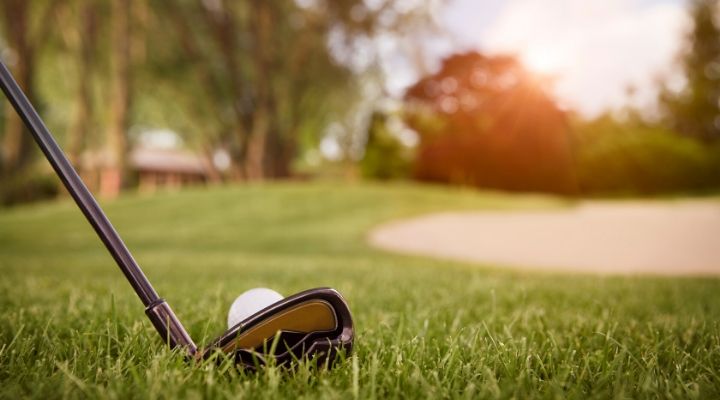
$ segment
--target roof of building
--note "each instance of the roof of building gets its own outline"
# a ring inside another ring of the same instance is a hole
[[[129,167],[134,170],[139,171],[148,171],[174,173],[195,174],[205,175],[207,172],[207,164],[201,156],[189,151],[174,149],[162,149],[137,147],[130,152],[128,159]],[[108,155],[108,151],[96,151],[92,152],[85,152],[81,157],[81,163],[83,168],[92,169],[97,169],[107,165]]]
[[[129,153],[129,163],[134,169],[142,171],[151,171],[196,174],[206,174],[206,169],[205,164],[200,156],[190,152],[175,150],[166,150],[138,148]]]

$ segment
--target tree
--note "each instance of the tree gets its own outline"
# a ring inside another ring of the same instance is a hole
[[[23,89],[31,102],[36,102],[35,87],[36,62],[41,48],[47,37],[52,25],[49,21],[56,11],[59,1],[3,0],[0,4],[0,22],[3,26],[6,44],[12,55],[11,60],[6,60],[17,82]],[[10,104],[6,102],[5,121],[2,140],[2,150],[0,157],[2,171],[4,175],[14,174],[26,166],[30,160],[32,147],[30,134],[26,133],[22,122]]]
[[[665,116],[671,127],[686,135],[708,143],[717,142],[720,138],[720,9],[718,0],[693,0],[691,13],[694,25],[687,39],[687,50],[682,56],[682,65],[687,84],[683,91],[679,93],[673,93],[666,89],[662,94],[661,103]]]
[[[403,178],[407,178],[407,171],[409,166],[410,152],[391,131],[388,125],[389,116],[385,113],[376,110],[371,116],[367,134],[367,142],[365,148],[365,154],[360,164],[362,173],[365,178],[384,180]]]
[[[104,195],[115,195],[120,188],[131,138],[128,127],[167,127],[180,132],[187,143],[209,156],[220,147],[230,152],[233,164],[231,177],[241,179],[264,179],[288,176],[299,151],[316,146],[329,122],[352,107],[364,94],[357,90],[358,77],[365,72],[338,54],[351,54],[353,59],[363,59],[362,44],[373,43],[373,35],[396,33],[426,7],[384,0],[368,3],[363,0],[338,0],[327,2],[286,0],[268,1],[193,0],[161,1],[116,0],[109,2],[93,0],[9,0],[0,2],[3,51],[16,76],[36,106],[51,105],[51,112],[44,115],[76,165],[82,152],[105,146],[107,168],[102,171],[100,186]],[[11,170],[27,164],[32,147],[13,111],[7,113],[2,131],[2,165]],[[37,92],[33,87],[36,76],[44,82]],[[68,101],[68,94],[75,92],[74,101]],[[42,47],[43,63],[37,59]]]
[[[720,183],[720,160],[718,150],[691,137],[679,135],[675,132],[657,124],[645,122],[639,118],[621,121],[610,115],[604,115],[593,120],[577,120],[572,124],[575,137],[574,146],[576,150],[576,168],[582,191],[588,194],[652,194],[708,190],[717,187]]]
[[[76,80],[76,105],[74,115],[69,130],[67,151],[70,161],[77,167],[79,163],[80,155],[89,136],[94,112],[93,108],[92,89],[91,84],[96,62],[98,23],[99,11],[95,0],[79,0],[77,6],[78,10],[75,14],[76,24],[75,34],[70,36],[74,38],[71,51],[74,55],[78,73]]]
[[[201,148],[228,147],[233,160],[233,175],[240,179],[263,179],[288,176],[291,164],[308,135],[317,137],[333,113],[352,105],[357,94],[351,92],[357,71],[337,58],[338,48],[351,49],[355,40],[367,39],[379,26],[388,31],[405,22],[412,10],[396,11],[394,1],[378,2],[372,10],[362,0],[339,0],[328,2],[298,2],[291,0],[265,1],[255,0],[246,2],[186,0],[178,2],[154,2],[155,14],[162,16],[153,22],[159,34],[150,38],[156,58],[155,65],[168,85],[173,85],[173,101],[177,100],[180,91],[190,94],[187,99],[194,121],[187,119],[187,126],[197,124],[203,129]],[[396,22],[388,23],[388,18],[381,18],[384,12],[396,15]],[[173,32],[176,36],[169,39],[163,32]],[[172,117],[170,121],[178,124],[178,118]],[[333,42],[330,38],[342,38]]]
[[[410,88],[405,95],[407,123],[420,134],[420,142],[414,168],[415,175],[418,179],[511,190],[571,193],[577,189],[573,172],[568,121],[565,114],[545,91],[540,80],[525,70],[515,58],[502,56],[490,57],[472,52],[450,56],[444,61],[439,72],[422,79]]]
[[[111,14],[111,87],[112,93],[110,107],[110,116],[107,139],[108,153],[107,164],[102,172],[100,190],[102,196],[113,197],[117,196],[125,181],[126,167],[126,161],[128,150],[128,142],[127,133],[129,125],[129,113],[131,102],[131,11],[132,0],[114,0],[112,3]]]
[[[178,89],[206,100],[208,106],[191,106],[196,121],[204,121],[202,129],[215,131],[203,135],[207,141],[202,147],[209,148],[221,145],[231,150],[235,177],[242,179],[260,179],[287,176],[296,148],[299,131],[317,115],[324,114],[319,106],[336,88],[349,79],[349,72],[330,60],[326,44],[327,20],[311,11],[299,9],[293,1],[212,2],[193,0],[180,3],[155,3],[156,13],[170,16],[159,24],[176,35],[169,40],[165,37],[151,43],[163,57],[156,61],[156,68],[166,71],[173,69],[191,79],[179,79],[178,73],[166,74]]]

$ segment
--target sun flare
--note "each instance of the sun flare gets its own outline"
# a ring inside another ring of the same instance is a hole
[[[535,47],[527,49],[520,54],[522,59],[530,70],[536,73],[554,75],[559,73],[566,66],[567,61],[560,52],[555,49],[547,47]]]

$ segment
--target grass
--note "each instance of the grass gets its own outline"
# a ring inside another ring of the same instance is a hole
[[[389,398],[719,398],[720,389],[720,280],[695,278],[605,277],[533,273],[391,254],[369,248],[364,239],[367,230],[382,221],[434,210],[543,208],[564,206],[550,198],[481,193],[428,187],[312,184],[274,184],[164,194],[154,197],[130,196],[106,205],[109,214],[148,275],[198,341],[205,341],[224,331],[226,311],[236,295],[251,287],[266,286],[287,294],[318,286],[334,286],[345,295],[354,313],[357,332],[356,353],[332,370],[316,370],[303,366],[292,372],[268,369],[252,375],[236,371],[228,364],[186,365],[181,356],[162,347],[134,294],[70,200],[0,211],[0,397],[74,398],[79,397],[136,398]]]

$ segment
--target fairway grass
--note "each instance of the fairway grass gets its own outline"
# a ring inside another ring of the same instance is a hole
[[[165,349],[143,313],[143,307],[74,204],[68,200],[0,211],[0,398],[307,398],[720,398],[720,279],[694,278],[608,277],[511,271],[498,268],[390,254],[368,247],[365,236],[374,225],[391,220],[435,211],[497,209],[543,209],[566,206],[565,202],[537,196],[517,196],[408,185],[350,185],[285,183],[182,191],[151,196],[131,195],[103,206],[155,286],[200,344],[224,332],[227,308],[238,294],[252,287],[270,287],[286,295],[311,287],[332,286],[345,295],[356,320],[356,351],[333,370],[314,370],[305,364],[291,371],[271,368],[252,374],[236,371],[229,362],[188,365],[180,353]]]

